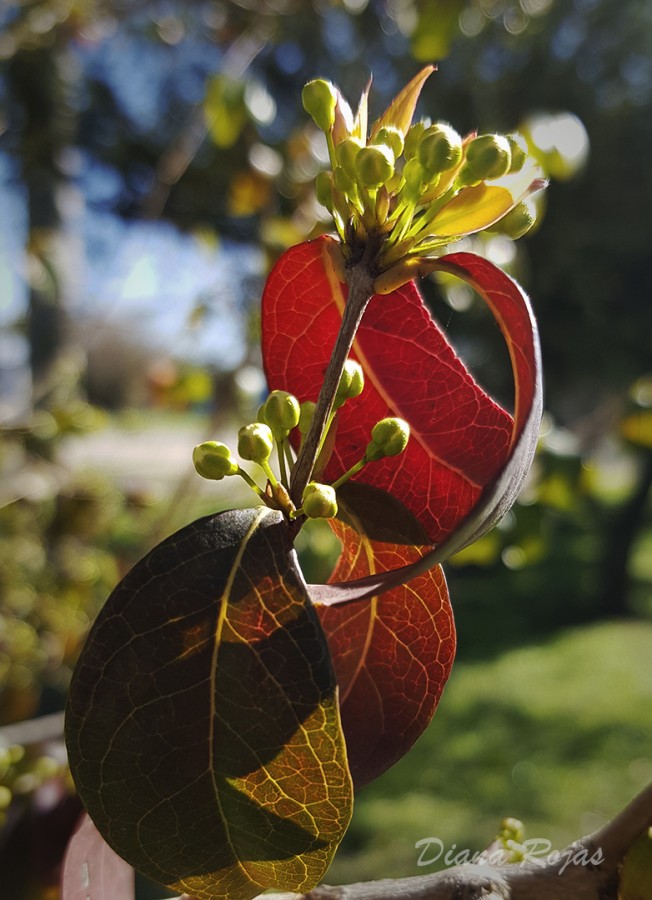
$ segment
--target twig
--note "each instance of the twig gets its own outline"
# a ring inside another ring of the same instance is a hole
[[[341,377],[344,366],[366,307],[373,295],[373,279],[365,259],[348,269],[347,276],[349,288],[347,301],[344,310],[342,321],[319,395],[312,421],[300,451],[292,478],[291,495],[295,505],[300,506],[304,488],[309,481],[315,464],[324,428],[331,411],[335,394]]]
[[[466,864],[428,875],[336,886],[323,885],[304,895],[284,893],[264,896],[264,900],[479,900],[592,900],[616,900],[618,889],[618,870],[625,854],[634,841],[652,825],[652,783],[600,830],[541,860],[499,865]],[[263,900],[262,894],[255,900]]]

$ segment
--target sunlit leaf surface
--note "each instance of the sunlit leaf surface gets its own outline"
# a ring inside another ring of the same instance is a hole
[[[507,460],[512,431],[512,418],[477,385],[423,304],[415,284],[409,283],[395,292],[373,298],[365,314],[352,351],[365,370],[365,391],[340,410],[337,438],[327,477],[336,478],[362,457],[373,425],[386,415],[399,415],[410,423],[412,437],[401,458],[390,458],[366,467],[356,480],[381,488],[400,500],[422,525],[431,543],[438,543],[448,536],[473,508],[486,485],[494,479]],[[340,283],[330,261],[327,238],[296,246],[282,257],[268,280],[263,300],[263,357],[270,387],[292,391],[302,400],[316,400],[345,304],[346,286]]]
[[[333,605],[318,604],[317,609],[330,645],[340,689],[340,700],[350,768],[356,788],[360,788],[378,776],[404,755],[431,720],[452,666],[456,644],[454,622],[442,569],[438,566],[408,583],[369,599]],[[422,554],[417,548],[374,541],[364,534],[360,522],[355,530],[335,520],[331,525],[344,547],[331,580],[343,582],[407,564]]]
[[[71,767],[80,795],[101,834],[118,853],[147,876],[204,900],[252,897],[266,888],[304,892],[319,883],[350,820],[352,793],[340,723],[334,675],[325,638],[299,572],[281,513],[260,509],[231,511],[197,521],[161,543],[132,570],[112,594],[95,623],[76,670],[70,691],[66,732]]]

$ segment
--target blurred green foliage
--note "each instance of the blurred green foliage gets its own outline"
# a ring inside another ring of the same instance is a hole
[[[526,837],[549,840],[555,850],[602,825],[652,779],[652,724],[649,713],[652,658],[649,652],[652,624],[611,622],[576,629],[508,651],[490,660],[456,663],[433,723],[408,755],[357,797],[353,822],[329,875],[333,882],[424,874],[443,865],[417,869],[416,841],[433,836],[441,839],[445,847],[480,851],[488,845],[505,815],[516,816],[526,824]],[[499,621],[485,636],[489,642],[500,629]]]

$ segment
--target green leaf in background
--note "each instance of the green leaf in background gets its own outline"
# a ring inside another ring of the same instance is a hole
[[[130,572],[112,594],[95,623],[74,674],[69,697],[66,732],[71,769],[84,804],[103,837],[125,859],[150,878],[204,900],[217,897],[245,900],[268,888],[305,892],[320,882],[351,818],[352,792],[339,717],[336,687],[327,644],[295,561],[286,525],[280,513],[259,508],[231,511],[196,521],[159,544]]]

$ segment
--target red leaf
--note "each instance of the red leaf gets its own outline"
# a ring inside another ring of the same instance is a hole
[[[454,532],[505,467],[511,448],[533,405],[539,367],[536,333],[527,301],[520,288],[494,265],[472,254],[460,253],[437,260],[433,267],[455,273],[477,288],[495,315],[508,343],[515,371],[517,423],[478,386],[424,306],[414,282],[370,302],[352,350],[365,369],[366,385],[363,394],[340,410],[335,450],[325,477],[334,479],[362,456],[373,424],[386,415],[398,415],[410,422],[412,437],[404,455],[367,466],[356,480],[387,491],[400,500],[421,523],[433,544],[443,542]],[[270,387],[290,390],[302,400],[316,399],[340,322],[348,287],[338,281],[328,251],[329,237],[295,246],[281,258],[269,276],[263,299],[263,357]]]
[[[350,769],[356,790],[372,781],[404,755],[431,720],[452,667],[456,643],[453,615],[442,570],[439,566],[406,584],[368,600],[333,605],[315,604],[329,643],[340,691],[340,707]],[[343,544],[343,551],[331,580],[343,582],[368,575],[377,570],[394,569],[421,557],[423,552],[416,548],[372,541],[340,522],[332,522],[332,527]]]
[[[84,814],[68,845],[64,862],[61,889],[62,900],[110,900],[131,900],[135,897],[134,870],[110,848],[98,832],[89,816]]]

